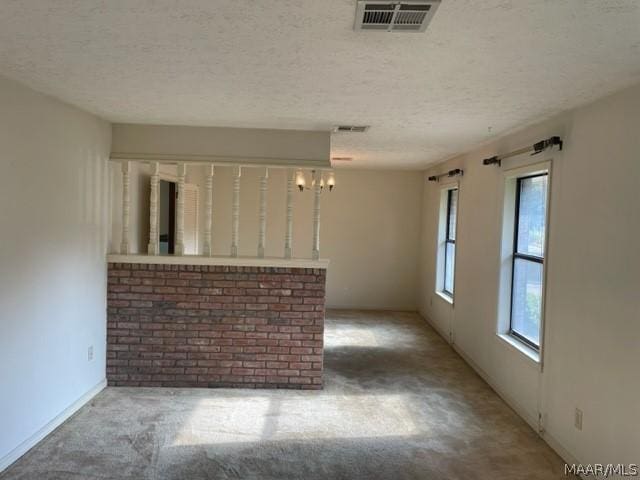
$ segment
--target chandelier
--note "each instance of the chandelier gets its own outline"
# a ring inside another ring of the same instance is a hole
[[[311,181],[309,182],[310,186],[307,188],[307,183],[304,172],[301,170],[297,170],[295,180],[296,184],[300,192],[302,192],[306,189],[311,190],[315,188],[316,184],[316,174],[315,170],[311,170]],[[323,191],[326,185],[331,192],[336,184],[335,175],[333,171],[329,171],[326,176],[326,181],[325,178],[325,174],[321,171],[319,175],[320,186],[320,190]]]

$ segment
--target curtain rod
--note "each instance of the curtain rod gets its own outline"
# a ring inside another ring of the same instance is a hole
[[[547,149],[557,145],[560,151],[563,149],[563,140],[558,136],[554,136],[536,143],[531,146],[522,148],[503,155],[490,157],[483,160],[483,165],[494,165],[501,166],[502,160],[529,152],[534,152],[530,155],[535,155],[540,153]]]
[[[441,178],[446,176],[447,177],[463,176],[463,170],[458,168],[449,171],[445,173],[428,177],[428,180],[437,182]]]

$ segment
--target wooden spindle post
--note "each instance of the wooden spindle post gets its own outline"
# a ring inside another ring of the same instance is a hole
[[[295,173],[295,169],[288,169],[286,175],[287,175],[286,190],[286,224],[285,235],[284,258],[288,259],[292,259],[292,247],[293,225],[293,196]]]
[[[240,189],[241,167],[237,166],[234,173],[232,207],[232,226],[231,257],[238,257],[239,229],[240,203]]]
[[[178,255],[184,255],[184,204],[185,190],[186,172],[187,168],[186,164],[182,163],[178,165],[178,186],[176,204],[176,231],[175,254]]]
[[[203,250],[203,254],[206,256],[213,256],[212,237],[213,213],[213,186],[214,166],[212,165],[207,168],[205,186],[206,190],[205,209],[205,234]]]
[[[322,176],[321,172],[317,170],[313,172],[314,187],[313,185],[314,193],[313,216],[313,235],[312,260],[318,260],[320,253],[319,249],[320,245],[320,210],[321,188],[321,184]]]
[[[130,215],[130,161],[123,161],[122,164],[122,233],[121,238],[120,253],[125,255],[130,253],[129,229]]]
[[[263,175],[260,180],[259,210],[259,229],[257,253],[259,258],[264,258],[265,254],[266,228],[266,220],[267,194],[268,168],[265,167]]]
[[[159,255],[159,249],[158,219],[159,177],[159,162],[155,162],[151,164],[152,172],[150,179],[150,205],[149,232],[148,255]]]

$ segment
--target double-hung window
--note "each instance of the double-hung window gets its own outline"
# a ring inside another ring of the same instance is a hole
[[[458,189],[456,185],[451,185],[441,189],[440,202],[440,209],[438,235],[437,266],[436,285],[436,292],[442,297],[449,302],[453,302],[455,277],[456,231],[458,196]]]
[[[515,190],[515,217],[513,221],[513,253],[511,257],[511,285],[509,327],[509,334],[537,351],[540,347],[544,286],[544,276],[548,182],[549,175],[546,171],[516,178]]]
[[[458,190],[455,188],[447,190],[445,238],[444,253],[444,275],[443,292],[453,297],[454,287],[455,258],[456,236],[456,228],[457,206]]]

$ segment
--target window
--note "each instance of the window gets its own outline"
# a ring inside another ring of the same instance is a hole
[[[437,265],[436,292],[447,301],[452,302],[454,293],[455,256],[456,250],[456,228],[458,196],[458,190],[457,186],[448,186],[441,190],[440,212],[438,236]]]
[[[457,199],[458,189],[448,189],[447,194],[446,223],[445,243],[444,262],[444,277],[443,292],[453,297],[454,287],[455,252],[456,231]]]
[[[513,251],[511,265],[511,294],[509,328],[509,333],[535,350],[539,350],[540,344],[544,287],[543,282],[544,274],[548,180],[548,173],[544,172],[516,178],[515,191],[515,215],[513,227]]]

